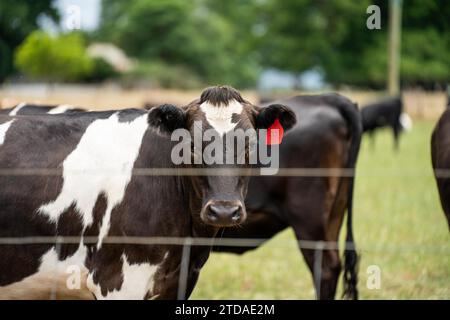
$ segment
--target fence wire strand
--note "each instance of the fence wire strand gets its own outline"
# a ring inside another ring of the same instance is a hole
[[[257,247],[268,241],[268,238],[218,238],[196,237],[145,237],[123,236],[107,236],[102,241],[102,243],[122,245],[166,245],[183,246],[188,238],[191,246],[208,246],[251,247]],[[356,246],[352,243],[333,241],[293,240],[284,240],[282,244],[290,246],[296,245],[300,248],[305,249],[316,250],[319,244],[325,250],[354,250],[372,252],[410,252],[422,249],[432,252],[446,252],[450,254],[450,245],[446,243],[441,245],[426,245],[419,243],[411,243],[400,245],[388,245],[382,244],[378,246],[366,246],[359,244]],[[59,236],[55,237],[51,236],[32,236],[28,237],[6,237],[0,238],[0,245],[20,245],[43,244],[80,244],[80,238],[84,244],[95,244],[99,241],[97,236]]]
[[[134,176],[261,176],[261,168],[180,168],[134,168],[131,173]],[[388,170],[384,168],[372,168],[369,173],[358,169],[357,176],[370,177],[390,176],[401,177],[409,176],[422,177],[450,178],[450,169],[441,169],[429,170],[425,168],[397,168]],[[348,178],[356,176],[356,170],[348,168],[280,168],[271,176],[292,177],[346,177]],[[63,174],[63,168],[0,168],[0,176],[58,176]],[[72,169],[64,169],[64,173],[88,175],[94,175],[108,173],[114,175],[124,174],[120,171],[114,171],[100,170],[96,169],[91,171],[87,169],[80,170]]]

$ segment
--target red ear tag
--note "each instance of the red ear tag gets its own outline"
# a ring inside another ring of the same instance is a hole
[[[273,124],[269,127],[267,131],[266,144],[269,145],[277,145],[281,144],[284,132],[284,130],[278,118],[276,118]]]

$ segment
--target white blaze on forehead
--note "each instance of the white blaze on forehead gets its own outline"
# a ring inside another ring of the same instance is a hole
[[[87,280],[87,285],[90,291],[94,294],[97,299],[110,299],[115,300],[119,299],[132,300],[142,300],[148,293],[152,294],[154,283],[154,278],[160,264],[153,265],[149,263],[129,264],[129,263],[125,254],[122,254],[122,284],[119,290],[115,290],[108,292],[104,297],[101,292],[101,287],[99,284],[95,284],[93,278],[93,273],[90,273]]]
[[[4,142],[5,137],[8,130],[11,125],[12,124],[14,120],[10,120],[10,121],[0,124],[0,144],[1,146]]]
[[[143,136],[147,128],[147,114],[141,116],[130,122],[120,122],[117,114],[113,114],[110,118],[97,120],[89,125],[77,146],[63,162],[63,186],[61,192],[55,200],[39,207],[39,212],[45,215],[52,221],[56,223],[63,212],[73,204],[81,217],[84,229],[93,223],[93,209],[99,195],[103,193],[107,200],[107,207],[102,222],[97,247],[100,248],[102,240],[108,233],[112,209],[121,202],[125,194],[126,187],[131,179],[133,166],[139,152]]]
[[[53,108],[46,113],[48,114],[59,114],[63,113],[68,110],[73,109],[73,106],[65,104],[61,104],[63,105],[58,105],[58,106]]]
[[[243,109],[242,104],[237,101],[233,99],[228,102],[228,105],[221,104],[219,105],[214,105],[207,101],[200,105],[200,109],[203,111],[208,122],[219,134],[223,135],[228,132],[234,129],[237,124],[232,122],[232,118],[233,114],[241,114]]]
[[[17,105],[14,109],[9,112],[10,117],[11,116],[15,116],[18,112],[21,109],[27,104],[25,103],[21,103]]]

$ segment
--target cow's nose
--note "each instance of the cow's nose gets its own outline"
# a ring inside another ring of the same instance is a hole
[[[208,219],[211,224],[221,226],[227,226],[234,225],[240,222],[242,215],[242,207],[239,205],[229,205],[215,204],[211,204],[208,209],[207,216]]]

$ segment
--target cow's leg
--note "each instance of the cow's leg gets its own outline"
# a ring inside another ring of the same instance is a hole
[[[346,202],[341,200],[345,200],[346,190],[346,183],[341,183],[339,177],[323,177],[321,178],[303,178],[291,179],[292,183],[289,190],[304,190],[305,194],[301,197],[291,198],[287,205],[289,219],[299,243],[299,247],[312,274],[317,298],[320,299],[334,299],[339,276],[341,269],[341,262],[339,256],[338,247],[319,250],[310,247],[311,243],[326,242],[328,243],[335,242],[337,246],[339,230],[341,225]]]
[[[397,151],[399,150],[399,141],[401,130],[401,129],[397,127],[393,127],[393,131],[394,145],[394,150]]]
[[[313,249],[308,247],[304,247],[307,243],[302,244],[302,241],[330,241],[325,237],[325,233],[322,226],[315,227],[315,232],[311,232],[310,227],[303,227],[300,225],[294,225],[294,230],[297,238],[300,242],[299,246],[307,265],[311,272],[313,279],[316,292],[316,297],[319,299],[334,299],[339,276],[341,269],[341,264],[338,249]]]

